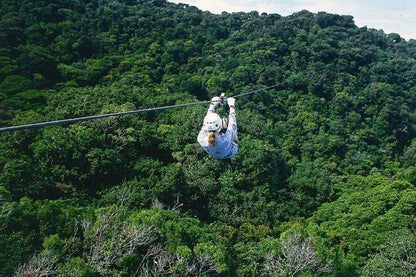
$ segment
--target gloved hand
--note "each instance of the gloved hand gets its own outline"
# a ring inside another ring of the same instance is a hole
[[[221,98],[217,96],[214,96],[211,100],[211,105],[215,106],[214,107],[218,106],[221,101]]]
[[[227,98],[227,103],[229,107],[234,107],[235,105],[235,98],[231,97],[229,98]]]

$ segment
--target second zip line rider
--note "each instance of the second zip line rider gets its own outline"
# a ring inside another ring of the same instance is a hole
[[[206,152],[214,158],[219,159],[225,159],[232,158],[237,153],[238,149],[237,126],[235,107],[235,98],[227,98],[226,102],[229,107],[228,126],[223,126],[225,124],[219,115],[215,111],[216,107],[225,99],[216,96],[211,99],[211,102],[204,120],[203,125],[200,131],[197,139],[199,143]]]

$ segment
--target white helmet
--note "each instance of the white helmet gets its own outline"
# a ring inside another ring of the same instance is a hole
[[[215,131],[219,130],[222,126],[222,121],[219,115],[215,113],[209,113],[205,116],[204,121],[204,125],[208,130],[209,131]]]

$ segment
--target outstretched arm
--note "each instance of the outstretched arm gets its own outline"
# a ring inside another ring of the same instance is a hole
[[[237,124],[235,106],[235,98],[231,98],[233,97],[227,99],[227,103],[229,107],[229,119],[227,131],[229,130],[233,130],[235,133],[237,130]]]
[[[214,113],[216,108],[219,104],[221,100],[220,97],[216,96],[212,98],[207,113],[212,112]]]

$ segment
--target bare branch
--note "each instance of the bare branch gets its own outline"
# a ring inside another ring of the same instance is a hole
[[[80,225],[82,229],[82,230],[84,233],[89,231],[92,226],[92,222],[88,220],[82,220],[80,221]]]
[[[150,248],[145,256],[144,256],[141,268],[137,270],[142,274],[151,272],[152,276],[160,276],[170,274],[177,276],[201,276],[206,273],[213,272],[217,272],[216,266],[213,258],[207,254],[198,255],[192,259],[188,259],[185,257],[180,255],[176,255],[166,250],[159,244]],[[178,265],[184,265],[184,267],[178,267]]]
[[[85,222],[83,223],[84,235],[87,245],[86,259],[93,269],[102,274],[110,274],[110,270],[116,261],[125,255],[132,254],[139,246],[149,245],[157,239],[156,233],[156,229],[152,226],[128,224],[116,217],[121,213],[121,208],[119,207],[110,212],[99,214],[97,221],[97,223],[93,228],[89,223]]]
[[[53,255],[47,254],[41,255],[35,255],[25,264],[18,266],[14,274],[14,277],[36,277],[51,276],[57,274],[56,265],[56,259]]]
[[[172,208],[170,209],[173,210],[180,210],[180,209],[183,205],[183,203],[180,203],[179,199],[179,195],[176,199],[174,204]]]
[[[217,272],[217,267],[216,269],[215,263],[212,257],[206,254],[200,254],[202,255],[198,255],[196,259],[196,265],[198,276],[206,273],[213,272]]]
[[[318,260],[313,243],[307,239],[302,239],[300,233],[293,233],[284,238],[281,243],[281,247],[278,254],[274,255],[270,253],[266,256],[266,262],[265,267],[272,275],[279,276],[295,276],[299,273],[307,269],[322,273],[331,271],[331,266],[328,264],[323,264]]]

